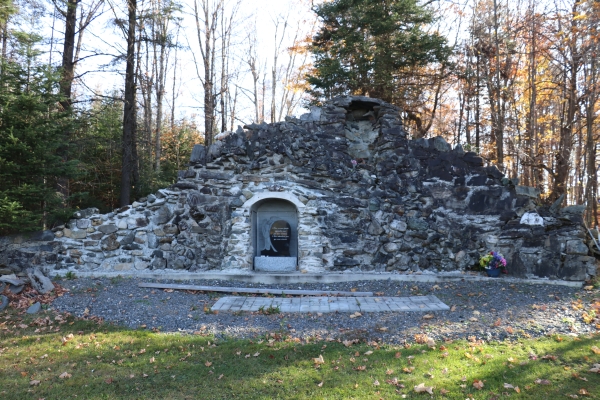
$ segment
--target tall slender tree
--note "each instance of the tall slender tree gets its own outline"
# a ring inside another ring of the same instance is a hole
[[[134,172],[135,153],[136,109],[135,52],[136,29],[137,7],[137,0],[127,0],[128,17],[127,34],[127,46],[126,61],[123,122],[122,157],[121,179],[120,190],[120,206],[125,206],[129,204],[131,195],[132,183]]]

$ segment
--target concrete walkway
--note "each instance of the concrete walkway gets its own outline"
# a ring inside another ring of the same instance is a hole
[[[271,298],[265,297],[254,297],[228,296],[220,298],[211,309],[215,311],[254,311],[265,310],[278,307],[280,312],[309,312],[313,313],[342,312],[381,312],[404,311],[419,311],[424,312],[449,310],[448,306],[439,300],[436,296],[428,296],[394,297],[364,297],[360,298],[352,297],[303,297],[287,298],[275,297]]]

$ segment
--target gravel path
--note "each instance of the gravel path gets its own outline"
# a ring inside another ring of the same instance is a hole
[[[586,307],[598,293],[568,287],[551,285],[511,284],[498,279],[481,282],[417,283],[412,282],[364,281],[328,284],[303,284],[265,285],[231,281],[205,280],[160,282],[215,286],[258,287],[265,288],[373,291],[377,296],[409,296],[434,294],[454,311],[366,313],[356,318],[349,313],[304,314],[300,313],[282,313],[270,315],[245,312],[232,312],[211,313],[210,308],[223,293],[138,288],[138,283],[146,280],[118,277],[114,278],[79,278],[58,283],[70,292],[52,302],[57,311],[68,312],[80,317],[96,316],[117,324],[133,328],[145,325],[147,329],[157,329],[163,332],[197,332],[213,334],[217,337],[253,338],[273,332],[278,332],[301,338],[378,340],[387,343],[400,343],[414,340],[415,335],[424,333],[435,339],[475,338],[488,340],[523,337],[536,337],[552,334],[585,334],[597,331],[595,324],[584,324],[581,310],[576,310],[573,305],[581,296]]]

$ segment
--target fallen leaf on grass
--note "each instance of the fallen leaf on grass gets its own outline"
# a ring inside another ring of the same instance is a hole
[[[555,361],[557,358],[557,356],[551,355],[547,354],[549,355],[542,356],[541,359],[550,360]]]
[[[592,346],[591,349],[595,354],[600,354],[600,348],[599,348],[596,346]]]
[[[374,386],[379,386],[380,384],[378,380],[376,379],[373,383]]]
[[[413,372],[415,368],[413,367],[404,367],[402,371],[406,373],[409,374]]]
[[[369,355],[373,354],[373,351],[368,351],[363,354],[365,355]]]
[[[32,380],[28,383],[32,386],[36,386],[40,384],[42,382],[38,380]]]
[[[324,382],[322,381],[316,385],[319,387],[322,387]]]
[[[578,379],[583,381],[587,381],[587,378],[583,377],[582,377],[576,372],[572,373],[572,375],[573,379]]]
[[[352,340],[345,340],[341,343],[343,343],[345,347],[348,347],[355,343],[358,343],[358,340],[356,339]]]
[[[354,370],[361,371],[365,371],[367,367],[365,366],[367,365],[362,365],[364,366],[358,366],[355,368],[354,369]]]
[[[66,372],[63,372],[59,377],[60,379],[64,379],[72,377],[72,375]]]
[[[477,389],[477,390],[481,390],[484,386],[484,383],[480,380],[475,380],[473,383],[473,387]]]
[[[112,377],[109,378],[104,381],[104,382],[108,384],[112,384],[114,380],[113,379]]]
[[[536,384],[545,385],[549,385],[552,383],[548,380],[544,379],[539,379],[539,378],[534,381]]]
[[[426,392],[432,395],[433,395],[433,387],[428,387],[423,383],[420,384],[414,387],[414,391],[418,393]]]
[[[600,364],[594,364],[592,368],[589,371],[589,372],[600,373]]]
[[[386,371],[386,375],[391,375],[394,371],[390,369],[387,369]]]
[[[578,393],[581,395],[587,396],[591,394],[585,389],[583,388],[581,389],[580,389]]]
[[[206,367],[210,367],[212,364],[212,362],[208,361],[206,361],[205,364]]]
[[[321,355],[317,358],[313,358],[313,362],[318,365],[323,364],[325,363],[324,359],[322,355]]]

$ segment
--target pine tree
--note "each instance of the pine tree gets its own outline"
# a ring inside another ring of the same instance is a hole
[[[434,21],[432,12],[417,4],[417,0],[336,0],[316,5],[314,10],[322,21],[322,26],[313,39],[312,50],[315,58],[314,71],[307,78],[312,87],[310,92],[316,100],[344,94],[366,95],[394,103],[402,96],[400,81],[412,68],[433,63],[446,63],[450,53],[445,38],[436,33],[428,33],[423,29]]]
[[[73,120],[71,112],[62,109],[59,104],[62,98],[59,94],[60,76],[48,67],[40,64],[37,60],[38,53],[35,49],[35,44],[40,39],[37,35],[20,32],[14,35],[19,42],[16,61],[3,62],[0,78],[0,183],[0,234],[9,232],[41,229],[67,217],[70,211],[62,207],[62,199],[56,192],[56,180],[62,176],[72,177],[76,175],[76,161],[64,162],[57,150],[65,145],[61,141],[64,131],[73,128]]]

